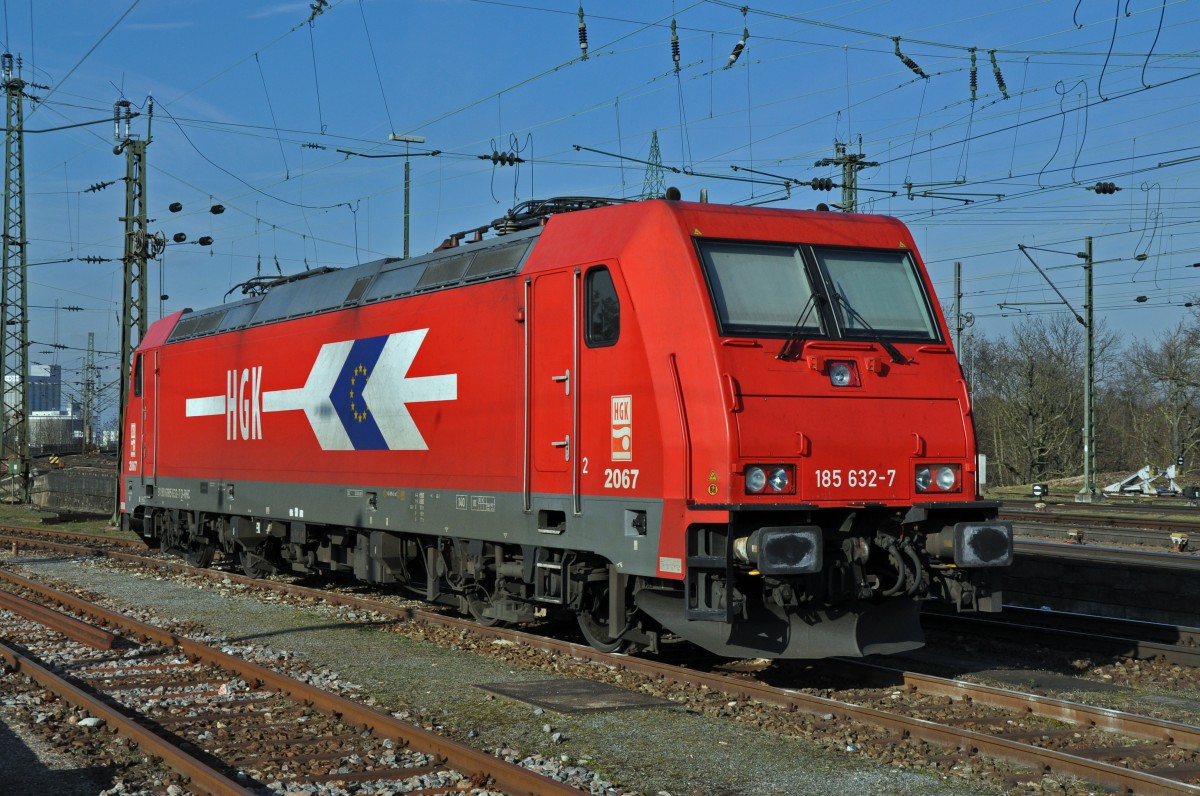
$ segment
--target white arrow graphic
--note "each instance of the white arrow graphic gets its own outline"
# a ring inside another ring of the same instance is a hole
[[[457,374],[409,378],[407,374],[429,330],[427,328],[389,335],[361,394],[389,450],[428,450],[427,445],[407,407],[408,403],[457,399]],[[262,409],[264,413],[300,410],[304,412],[321,448],[325,450],[354,450],[354,445],[331,399],[331,394],[356,341],[348,340],[322,345],[303,387],[262,392]],[[221,394],[186,399],[185,412],[187,417],[220,415],[228,412],[228,396]]]

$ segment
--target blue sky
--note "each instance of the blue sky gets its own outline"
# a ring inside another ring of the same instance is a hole
[[[403,252],[403,159],[355,157],[402,153],[388,134],[423,136],[411,161],[411,252],[427,252],[447,235],[494,220],[517,201],[554,195],[635,196],[641,192],[652,132],[658,134],[667,181],[692,199],[705,187],[712,201],[799,208],[840,201],[840,191],[812,191],[807,181],[841,172],[813,165],[842,141],[874,165],[859,172],[859,209],[898,216],[912,228],[945,305],[952,299],[952,262],[963,262],[964,307],[986,334],[1002,334],[1022,315],[1061,310],[1055,295],[1016,247],[1028,246],[1077,309],[1083,302],[1078,253],[1093,235],[1099,316],[1129,337],[1151,338],[1189,316],[1184,302],[1200,294],[1200,229],[1197,225],[1200,5],[1170,0],[957,3],[854,1],[803,4],[769,0],[750,6],[707,0],[585,1],[589,58],[580,60],[577,0],[332,0],[315,15],[309,4],[207,0],[4,0],[4,40],[41,103],[25,105],[31,358],[77,374],[90,330],[102,352],[118,349],[119,263],[81,260],[121,255],[124,159],[113,154],[112,104],[123,97],[143,113],[131,130],[145,138],[147,97],[154,97],[148,196],[153,229],[189,237],[150,268],[150,296],[167,311],[215,305],[248,277],[326,265],[342,266]],[[506,168],[478,156],[516,152],[526,163]],[[745,28],[750,33],[739,59],[724,69]],[[31,131],[101,119],[106,123],[41,133]],[[679,36],[680,70],[674,71],[671,20]],[[1111,195],[1086,189],[1099,181],[1121,188]],[[207,249],[190,243],[204,234],[215,240]],[[920,77],[896,53],[897,48],[925,74]],[[971,92],[971,52],[976,61],[976,90]]]

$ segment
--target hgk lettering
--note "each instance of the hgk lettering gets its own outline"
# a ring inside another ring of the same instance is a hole
[[[261,384],[262,366],[252,368],[227,371],[226,408],[226,422],[227,440],[241,440],[262,439],[261,403]]]

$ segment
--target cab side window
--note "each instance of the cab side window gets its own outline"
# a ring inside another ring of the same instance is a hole
[[[588,346],[593,348],[611,346],[617,342],[620,332],[620,304],[611,275],[607,267],[599,266],[588,270],[585,281],[585,338]]]
[[[133,394],[136,398],[142,396],[142,389],[143,359],[142,355],[137,355],[135,359],[133,375]]]

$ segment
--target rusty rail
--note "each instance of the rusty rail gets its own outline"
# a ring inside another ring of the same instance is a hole
[[[378,735],[395,739],[418,750],[441,758],[450,766],[468,774],[478,774],[494,782],[497,787],[510,794],[578,796],[578,790],[529,770],[397,719],[374,709],[296,680],[268,668],[219,651],[200,643],[92,604],[9,572],[0,569],[0,579],[22,586],[107,625],[121,628],[158,643],[177,647],[196,660],[230,671],[248,682],[256,682],[358,726]]]
[[[112,650],[116,644],[117,636],[101,629],[5,591],[0,591],[0,609],[7,610],[44,625],[80,643],[102,650]]]
[[[1200,796],[1200,787],[1156,775],[998,737],[908,717],[717,674],[683,669],[657,660],[605,654],[587,646],[542,637],[506,628],[482,626],[475,622],[418,609],[394,607],[372,600],[274,581],[260,580],[222,572],[219,577],[252,587],[374,611],[400,619],[408,619],[466,631],[489,638],[513,640],[544,651],[566,655],[669,682],[702,686],[729,694],[815,715],[830,713],[842,720],[863,722],[951,748],[965,748],[1003,759],[1076,776],[1100,785],[1143,794]],[[1061,719],[1076,712],[1091,711],[1084,723],[1116,730],[1127,719],[1126,732],[1153,740],[1175,731],[1181,744],[1198,739],[1194,728],[1038,696],[1033,702],[1025,701],[1021,707],[1039,715]],[[974,700],[1001,706],[1003,690],[952,680],[952,688]],[[205,572],[179,563],[148,559],[117,551],[108,551],[108,558],[193,574]],[[1155,730],[1141,723],[1172,725],[1175,729]]]
[[[531,647],[670,682],[702,686],[732,695],[816,715],[831,714],[840,720],[863,722],[936,744],[976,752],[1032,766],[1037,769],[1073,775],[1096,784],[1138,794],[1200,796],[1200,786],[1080,756],[937,723],[713,673],[688,670],[655,660],[605,654],[586,646],[551,639],[504,628],[482,626],[475,622],[417,609],[393,607],[376,601],[272,581],[253,579],[221,571],[219,577],[256,588],[370,610],[394,617],[467,630],[483,637],[518,641]],[[1023,701],[1020,708],[1041,715],[1063,719],[1082,708],[1093,712],[1081,720],[1089,726],[1110,728],[1147,738],[1172,737],[1176,743],[1188,744],[1197,737],[1192,728],[1115,711],[1101,710],[1043,697]],[[116,551],[104,551],[109,558],[165,570],[202,574],[205,570]],[[985,703],[992,699],[988,687],[957,681],[943,681],[943,686],[957,689],[956,693]],[[1176,729],[1156,730],[1146,724],[1172,725]],[[989,689],[999,695],[1003,689]]]
[[[190,785],[200,791],[217,796],[255,796],[255,791],[246,788],[142,726],[112,707],[50,671],[35,661],[0,641],[0,655],[13,670],[30,678],[46,689],[60,696],[70,704],[98,718],[104,719],[108,726],[123,736],[135,742],[144,753],[161,759],[168,765],[191,780]]]

